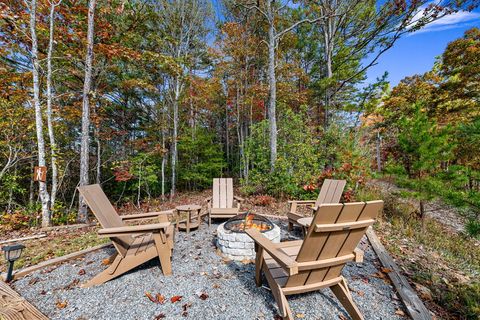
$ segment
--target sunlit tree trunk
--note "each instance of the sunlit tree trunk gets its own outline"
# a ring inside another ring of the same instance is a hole
[[[51,194],[50,206],[50,210],[54,209],[56,197],[58,186],[58,170],[56,152],[57,154],[57,146],[55,138],[52,115],[52,102],[53,98],[52,87],[52,60],[54,36],[54,21],[55,7],[59,5],[61,1],[56,3],[52,0],[51,0],[50,5],[49,28],[49,42],[47,56],[47,79],[46,83],[47,87],[47,123],[50,146],[51,156],[52,181]]]
[[[37,5],[36,0],[32,0],[30,3],[30,28],[32,44],[31,54],[31,58],[33,66],[32,70],[33,82],[33,101],[35,113],[36,133],[37,137],[38,159],[38,166],[46,166],[45,153],[45,144],[43,134],[43,127],[42,112],[40,102],[40,93],[39,72],[40,68],[38,58],[38,44],[36,30],[36,11]],[[42,209],[42,227],[48,227],[51,223],[51,218],[49,204],[49,195],[46,182],[39,181],[39,191]]]
[[[96,3],[96,0],[89,0],[88,16],[87,49],[85,63],[85,75],[83,93],[82,118],[81,146],[80,165],[80,179],[79,186],[87,185],[89,182],[89,145],[90,139],[89,135],[90,121],[90,104],[91,84],[93,61],[94,28],[94,15]],[[81,196],[79,196],[79,204],[78,221],[84,223],[88,222],[87,208]]]

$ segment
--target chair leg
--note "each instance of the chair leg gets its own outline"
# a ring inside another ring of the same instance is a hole
[[[281,315],[283,319],[288,320],[294,320],[293,314],[292,313],[285,295],[279,286],[273,278],[268,269],[269,268],[265,269],[264,268],[264,273],[275,300],[276,301]]]
[[[166,275],[172,275],[171,258],[170,260],[171,255],[171,251],[167,243],[162,241],[162,237],[161,237],[160,233],[154,233],[153,236],[159,259],[163,274]]]
[[[344,279],[343,281],[330,287],[332,291],[341,303],[352,318],[354,320],[364,320],[363,316],[354,302]]]

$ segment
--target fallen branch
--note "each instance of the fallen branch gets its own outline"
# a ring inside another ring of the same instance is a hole
[[[16,242],[24,241],[36,239],[43,238],[47,236],[48,235],[44,233],[42,234],[41,234],[25,237],[0,241],[0,245],[9,243]]]

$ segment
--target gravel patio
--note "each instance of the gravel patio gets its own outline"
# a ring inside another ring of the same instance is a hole
[[[115,252],[112,247],[89,254],[82,259],[77,259],[53,268],[48,268],[31,274],[15,282],[14,287],[19,293],[51,319],[185,319],[275,319],[277,315],[276,304],[270,291],[264,287],[256,288],[254,281],[254,264],[229,261],[218,255],[215,243],[215,231],[218,225],[213,223],[210,229],[206,224],[202,224],[200,229],[187,234],[180,232],[176,235],[175,248],[172,262],[173,276],[165,277],[159,268],[158,260],[154,259],[129,273],[97,287],[80,289],[79,285],[107,267],[101,262]],[[405,319],[403,305],[381,269],[380,263],[365,237],[360,245],[365,251],[365,259],[363,264],[349,263],[342,273],[347,279],[355,301],[366,319]],[[287,297],[296,318],[311,319],[349,319],[348,315],[328,289],[321,291]],[[282,241],[301,238],[300,232],[287,234],[284,220],[271,220],[282,228]],[[147,298],[147,292],[154,297],[159,294],[165,298],[164,303],[156,303]]]

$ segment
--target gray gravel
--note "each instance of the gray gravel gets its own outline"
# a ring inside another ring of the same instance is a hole
[[[100,262],[113,253],[113,249],[105,249],[88,255],[82,259],[76,260],[60,266],[36,272],[15,282],[14,286],[17,291],[46,315],[53,319],[155,319],[162,315],[167,319],[273,319],[277,313],[277,308],[271,292],[264,288],[256,288],[254,281],[254,265],[226,261],[217,255],[214,243],[214,231],[218,225],[213,224],[210,229],[203,223],[200,229],[187,235],[182,232],[177,234],[172,264],[174,276],[164,277],[160,270],[158,260],[154,259],[132,271],[103,285],[91,288],[80,288],[78,283],[83,283],[105,268]],[[396,310],[404,310],[391,285],[381,278],[372,276],[378,272],[380,267],[377,258],[367,242],[363,240],[361,246],[365,251],[365,263],[358,265],[351,263],[344,268],[343,274],[347,279],[355,301],[366,319],[400,319],[405,318],[395,314]],[[348,315],[329,289],[320,291],[288,297],[292,311],[297,318],[310,319],[349,319]],[[158,293],[168,298],[164,304],[153,303],[145,295],[146,291],[154,295]],[[300,233],[286,234],[286,224],[282,221],[273,221],[282,226],[282,240],[298,238]],[[170,298],[178,295],[183,297],[180,302],[172,303]],[[62,302],[67,302],[66,308],[59,308]]]

